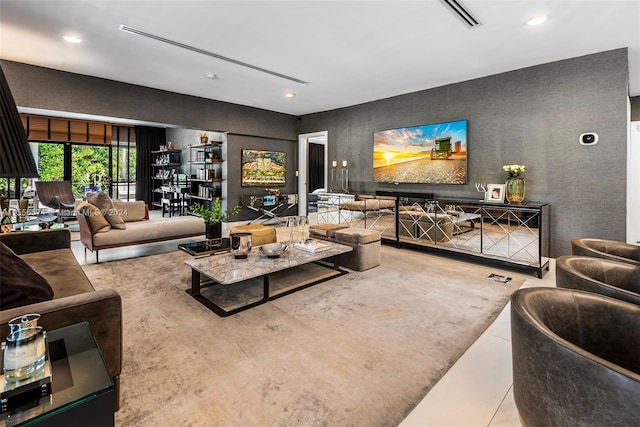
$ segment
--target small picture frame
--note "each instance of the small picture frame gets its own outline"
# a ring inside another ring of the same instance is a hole
[[[485,194],[485,202],[494,203],[504,203],[505,193],[505,184],[487,184],[487,190]]]

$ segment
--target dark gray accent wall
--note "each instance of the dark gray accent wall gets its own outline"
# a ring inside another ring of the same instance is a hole
[[[525,177],[527,184],[526,201],[550,203],[551,257],[570,254],[570,238],[581,236],[625,240],[626,220],[626,161],[627,139],[628,65],[626,48],[556,62],[335,110],[303,116],[299,122],[299,134],[327,130],[329,137],[329,160],[348,160],[354,191],[396,190],[432,192],[438,197],[479,198],[473,183],[502,183],[507,178],[501,166],[514,163],[526,165]],[[468,120],[468,183],[464,185],[379,184],[372,182],[373,131],[399,127],[444,122],[453,120]],[[588,131],[599,133],[599,143],[589,147],[578,144],[578,135]]]
[[[76,113],[89,114],[174,125],[183,128],[212,131],[221,131],[252,136],[239,138],[229,137],[227,150],[232,162],[239,156],[242,148],[269,149],[290,152],[287,168],[293,174],[298,167],[295,152],[297,148],[297,118],[290,115],[249,107],[180,94],[78,74],[71,73],[4,60],[0,61],[18,106]],[[240,188],[240,168],[229,167],[228,174],[229,205],[239,204],[239,192],[234,188]],[[294,180],[288,177],[286,191],[292,191]]]

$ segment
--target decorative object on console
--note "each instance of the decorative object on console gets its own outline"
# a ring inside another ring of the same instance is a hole
[[[467,122],[463,120],[451,122],[385,130],[374,132],[373,139],[373,174],[375,182],[405,183],[452,184],[466,184],[467,170]]]
[[[487,191],[487,184],[481,183],[476,182],[475,185],[477,191],[483,193],[483,199],[480,201],[485,201],[487,197],[486,195]]]
[[[505,191],[505,184],[488,184],[487,189],[485,195],[485,202],[496,203],[504,203]]]
[[[286,178],[286,152],[242,149],[242,186],[285,186]]]
[[[523,202],[525,195],[525,180],[521,176],[525,169],[524,165],[512,164],[514,165],[507,165],[503,166],[503,170],[508,174],[508,178],[505,184],[506,188],[506,199],[512,204],[520,204]]]
[[[342,172],[341,183],[341,188],[344,193],[348,193],[349,180],[349,176],[348,163],[345,159],[342,163],[342,167],[341,174]]]
[[[332,160],[331,179],[330,192],[334,192],[336,191],[335,178],[335,173],[337,166],[337,162],[335,159],[333,162]]]

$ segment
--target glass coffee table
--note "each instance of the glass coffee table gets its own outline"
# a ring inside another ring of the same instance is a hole
[[[191,288],[185,291],[212,311],[222,317],[226,317],[317,284],[348,273],[347,271],[340,268],[340,255],[352,251],[352,247],[331,242],[321,241],[329,247],[317,252],[308,252],[291,246],[288,251],[276,258],[272,258],[260,253],[259,247],[254,247],[246,259],[237,259],[230,253],[215,254],[197,257],[184,262],[192,268],[192,281]],[[205,287],[217,285],[230,286],[245,282],[256,278],[262,278],[262,294],[259,300],[251,302],[230,310],[226,310],[201,292]],[[300,285],[275,294],[271,293],[270,284],[270,275],[281,272],[287,274],[297,267],[312,263],[333,269],[333,273],[311,281],[303,280]],[[328,264],[326,260],[332,260]]]

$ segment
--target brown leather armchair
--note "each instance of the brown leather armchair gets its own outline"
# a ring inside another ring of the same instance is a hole
[[[640,267],[625,263],[598,258],[575,256],[562,256],[556,259],[556,286],[562,288],[582,290],[599,294],[640,305]]]
[[[514,399],[521,418],[527,426],[623,426],[638,425],[640,418],[639,408],[640,396],[640,347],[638,343],[638,331],[640,327],[640,306],[587,292],[557,288],[538,287],[518,290],[511,297],[511,320]]]
[[[601,239],[587,238],[575,238],[571,240],[572,252],[573,255],[594,257],[608,259],[615,261],[624,262],[634,265],[640,266],[640,246],[617,241]]]

